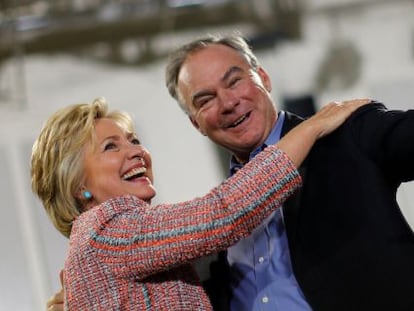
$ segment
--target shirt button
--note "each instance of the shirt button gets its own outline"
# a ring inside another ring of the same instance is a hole
[[[268,303],[269,300],[267,296],[263,296],[265,297],[262,297],[262,303]]]
[[[264,261],[264,257],[259,257],[259,260],[258,258],[259,263],[263,263]]]

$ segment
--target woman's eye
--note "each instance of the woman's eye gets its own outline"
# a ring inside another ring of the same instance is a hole
[[[132,138],[134,139],[131,139],[131,143],[136,145],[140,145],[140,143],[139,139],[136,138]]]
[[[107,150],[111,150],[116,148],[116,144],[114,143],[107,143],[104,147],[105,152]]]

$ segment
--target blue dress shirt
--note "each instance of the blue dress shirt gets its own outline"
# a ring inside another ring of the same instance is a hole
[[[230,247],[227,252],[227,257],[230,269],[232,296],[229,307],[233,311],[250,311],[254,310],[271,311],[308,311],[312,309],[306,301],[293,273],[291,263],[286,232],[283,219],[282,207],[274,212],[247,238]],[[262,146],[253,151],[250,156],[250,160],[268,145],[277,143],[280,138],[285,115],[282,110],[272,131]],[[232,158],[230,172],[232,174],[243,166]]]

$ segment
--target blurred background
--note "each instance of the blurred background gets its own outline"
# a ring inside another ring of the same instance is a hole
[[[44,310],[47,298],[61,287],[57,276],[65,258],[67,240],[52,227],[41,205],[31,192],[29,174],[29,162],[31,147],[45,119],[58,108],[75,103],[89,101],[99,96],[105,96],[112,107],[130,112],[134,115],[139,136],[152,153],[158,193],[156,202],[173,202],[201,195],[226,177],[227,155],[194,130],[184,114],[169,96],[164,84],[164,70],[167,53],[182,43],[207,33],[241,33],[246,37],[273,80],[274,94],[280,107],[307,116],[329,101],[368,96],[380,100],[393,109],[414,109],[414,0],[181,0],[0,0],[0,194],[3,199],[0,222],[0,310]],[[410,183],[402,186],[397,195],[409,224],[414,225],[414,185]],[[199,268],[202,278],[204,271],[200,263]]]

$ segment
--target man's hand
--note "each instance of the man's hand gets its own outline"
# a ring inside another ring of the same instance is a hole
[[[64,309],[64,298],[63,279],[63,269],[60,273],[60,281],[62,286],[61,290],[50,297],[47,302],[47,311],[63,311]]]

